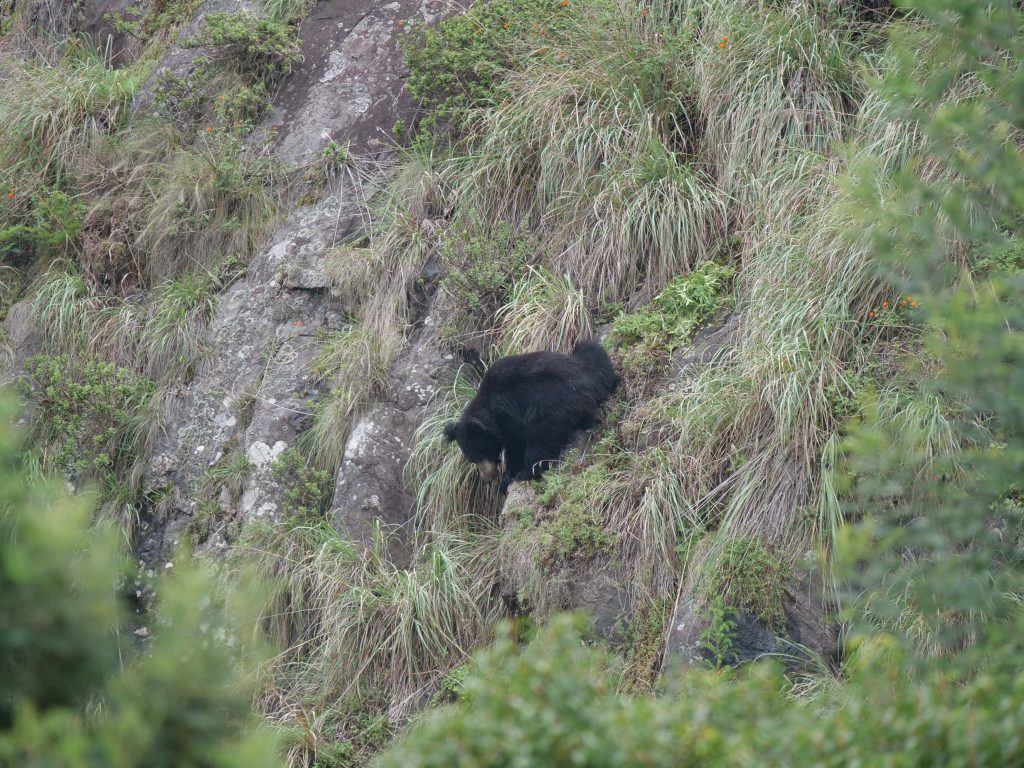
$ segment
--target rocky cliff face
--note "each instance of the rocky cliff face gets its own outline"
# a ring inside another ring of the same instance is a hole
[[[271,475],[271,463],[294,443],[324,392],[315,384],[311,364],[318,336],[345,326],[340,304],[331,297],[324,268],[330,250],[367,234],[367,201],[387,173],[382,169],[393,146],[389,130],[398,120],[410,121],[414,107],[402,89],[402,57],[395,42],[403,20],[414,16],[430,22],[452,9],[438,0],[395,2],[331,0],[317,4],[301,26],[303,60],[280,84],[273,111],[252,139],[259,142],[274,127],[273,152],[282,162],[300,165],[332,141],[347,148],[353,164],[323,199],[292,214],[241,279],[225,292],[211,326],[211,362],[167,401],[162,436],[150,461],[149,488],[173,488],[169,510],[154,519],[143,535],[141,551],[151,558],[164,555],[194,513],[205,473],[229,452],[242,451],[254,466],[240,495],[223,513],[243,524],[254,519],[274,519],[280,515],[280,488]],[[409,333],[408,346],[390,371],[389,396],[353,429],[335,491],[332,517],[338,528],[368,544],[376,518],[396,528],[408,523],[412,501],[404,487],[403,472],[420,409],[433,393],[433,371],[451,358],[432,344],[430,320]],[[198,53],[175,44],[155,67],[150,84],[169,70],[187,78]],[[190,28],[207,12],[256,10],[243,2],[209,0]],[[145,85],[135,109],[146,110],[152,87]],[[408,561],[408,552],[399,545],[396,558]],[[211,544],[224,547],[221,537]]]
[[[160,429],[146,462],[144,490],[161,500],[145,518],[137,544],[140,557],[151,562],[166,558],[196,515],[208,471],[230,455],[245,455],[251,468],[240,487],[215,499],[219,524],[204,546],[223,550],[252,521],[281,519],[283,489],[272,471],[273,461],[294,445],[327,392],[312,368],[320,337],[346,327],[345,307],[331,291],[324,264],[333,248],[366,237],[370,223],[368,199],[386,181],[396,121],[413,122],[416,106],[403,90],[403,60],[396,42],[409,18],[431,23],[459,10],[448,0],[327,0],[315,4],[301,25],[302,60],[277,86],[272,111],[248,140],[267,143],[273,156],[292,167],[311,160],[329,141],[346,148],[348,163],[317,200],[294,209],[248,266],[247,272],[222,292],[209,328],[210,355],[192,378],[165,391],[160,404]],[[379,525],[394,532],[388,554],[395,567],[406,567],[412,559],[413,498],[405,482],[405,469],[424,410],[454,366],[454,356],[441,341],[439,330],[449,318],[435,293],[436,273],[413,275],[406,290],[423,285],[401,349],[388,371],[384,395],[353,425],[333,490],[329,521],[353,541],[369,547]],[[576,569],[563,570],[551,583],[550,610],[585,607],[597,617],[596,630],[614,640],[639,599],[615,563],[603,555]],[[128,0],[89,0],[77,5],[35,0],[27,17],[26,29],[38,35],[59,35],[74,27],[86,33],[119,64],[139,54],[134,42],[114,27],[108,14],[126,10]],[[206,0],[165,50],[133,104],[137,116],[153,108],[155,83],[170,73],[187,82],[204,51],[183,45],[209,12],[263,12],[255,0]],[[686,387],[688,379],[727,355],[736,334],[736,318],[714,327],[676,355],[676,373],[665,381],[666,388]],[[702,620],[693,594],[684,586],[671,613],[669,649],[687,660],[697,659]],[[787,635],[825,654],[831,639],[821,628],[820,604],[795,591],[787,608]],[[6,322],[11,351],[8,375],[39,347],[27,304],[13,307]],[[743,618],[740,659],[779,649],[780,638],[752,619]],[[521,580],[532,565],[519,562],[514,542],[502,552],[502,587],[511,603],[528,587]],[[535,504],[535,492],[517,487],[507,504],[519,508]]]

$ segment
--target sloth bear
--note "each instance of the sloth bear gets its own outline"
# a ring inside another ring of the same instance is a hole
[[[466,459],[476,465],[483,480],[490,483],[497,479],[501,452],[505,453],[505,470],[501,485],[503,493],[511,481],[539,478],[550,462],[556,460],[576,432],[597,425],[599,407],[615,389],[619,381],[607,352],[595,340],[577,343],[571,355],[543,352],[504,357],[489,368],[476,395],[465,409],[459,421],[447,424],[443,430],[447,439],[458,443]]]

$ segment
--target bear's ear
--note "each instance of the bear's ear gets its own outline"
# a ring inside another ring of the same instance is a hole
[[[449,442],[453,441],[457,438],[459,430],[459,426],[457,422],[450,422],[445,425],[443,429],[445,437]]]

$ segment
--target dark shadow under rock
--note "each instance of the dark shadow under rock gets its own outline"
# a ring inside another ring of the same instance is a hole
[[[750,662],[769,654],[779,655],[790,665],[815,658],[830,663],[838,652],[839,625],[828,615],[820,578],[809,572],[787,589],[784,608],[786,623],[785,631],[777,634],[756,617],[742,612],[733,613],[729,618],[736,625],[730,635],[729,649],[724,660],[734,666]],[[708,620],[700,600],[692,591],[684,587],[676,604],[669,629],[667,648],[668,656],[692,665],[713,660],[713,655],[702,639]]]

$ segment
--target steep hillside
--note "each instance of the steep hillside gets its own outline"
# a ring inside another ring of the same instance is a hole
[[[669,663],[735,666],[770,653],[786,656],[792,674],[840,675],[832,554],[846,523],[839,453],[848,427],[870,413],[908,438],[922,481],[965,448],[962,402],[925,386],[942,367],[922,343],[926,315],[902,262],[880,263],[876,246],[890,225],[867,206],[901,192],[901,172],[954,184],[959,170],[930,146],[916,106],[973,104],[994,96],[992,82],[965,67],[932,92],[893,94],[891,74],[923,84],[944,61],[935,23],[879,0],[483,0],[464,10],[445,0],[9,0],[1,3],[0,306],[3,380],[17,383],[31,437],[30,470],[63,473],[75,491],[97,488],[97,515],[115,520],[146,569],[164,569],[180,546],[221,563],[225,580],[255,568],[278,586],[262,620],[281,653],[265,671],[256,709],[287,729],[289,765],[346,765],[365,761],[415,714],[457,695],[471,651],[489,643],[500,618],[517,617],[523,640],[559,610],[588,609],[591,637],[621,663],[623,691],[650,692]],[[566,351],[588,337],[601,338],[623,379],[603,418],[542,481],[514,484],[506,497],[482,482],[441,430],[470,400],[485,366],[504,355],[544,349]],[[995,216],[971,202],[937,220],[933,263],[971,276],[1019,268],[1019,250],[992,257],[963,233]]]

